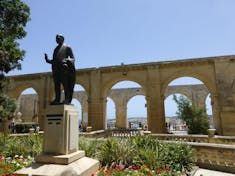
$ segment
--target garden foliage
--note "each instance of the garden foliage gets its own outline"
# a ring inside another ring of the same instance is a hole
[[[0,92],[0,121],[5,120],[3,119],[7,119],[9,120],[13,118],[14,117],[14,113],[16,108],[16,104],[14,99],[10,98],[9,97],[5,95]]]
[[[0,133],[0,154],[7,158],[8,157],[13,157],[17,155],[20,156],[29,156],[33,157],[39,154],[42,150],[42,136],[38,135],[40,134],[35,134],[27,136],[19,136],[21,137],[6,135],[8,134],[2,134]]]
[[[125,169],[131,167],[139,167],[146,166],[150,170],[156,172],[160,170],[166,171],[174,173],[181,172],[185,172],[191,170],[193,163],[192,157],[193,153],[191,147],[181,143],[165,143],[151,137],[145,136],[143,137],[122,138],[120,139],[114,138],[110,138],[104,141],[100,141],[94,146],[96,150],[92,149],[92,142],[90,144],[86,143],[86,147],[82,145],[84,139],[80,139],[80,143],[79,145],[80,149],[86,151],[86,155],[89,157],[87,154],[92,153],[92,157],[96,158],[100,161],[102,167],[105,167],[105,171],[110,172],[114,164],[119,167],[121,166],[124,167],[123,172],[125,172]],[[87,151],[87,145],[89,146]],[[93,150],[91,152],[88,150]],[[115,175],[114,173],[110,175]],[[130,170],[127,172],[131,172]]]
[[[171,143],[161,142],[155,138],[148,136],[138,136],[140,137],[122,138],[110,138],[102,140],[97,140],[80,137],[79,140],[79,150],[85,150],[86,156],[98,159],[101,164],[100,170],[96,175],[118,176],[125,175],[135,176],[146,175],[178,175],[177,173],[185,172],[191,170],[193,163],[192,157],[193,153],[192,149],[187,145],[180,143]],[[7,172],[8,168],[12,169],[8,172],[13,174],[15,170],[27,166],[32,162],[32,158],[39,154],[42,149],[42,137],[38,134],[34,134],[27,136],[16,137],[2,134],[0,137],[0,151],[2,159],[0,162],[0,173]]]

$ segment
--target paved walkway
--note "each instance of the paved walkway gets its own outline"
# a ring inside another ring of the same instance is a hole
[[[199,168],[193,176],[235,176],[235,174],[227,173],[218,171],[203,169]]]

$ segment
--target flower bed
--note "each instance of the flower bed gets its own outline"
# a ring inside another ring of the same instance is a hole
[[[167,143],[161,142],[156,139],[150,137],[144,136],[146,137],[135,137],[118,139],[116,138],[110,138],[104,141],[95,141],[84,139],[80,139],[80,143],[79,146],[81,150],[85,150],[87,156],[98,159],[101,164],[101,169],[95,174],[98,176],[106,176],[104,175],[117,176],[128,175],[133,176],[150,175],[156,176],[160,175],[162,176],[166,175],[173,176],[183,175],[191,171],[192,167],[194,164],[192,159],[193,153],[191,147],[181,143]]]
[[[140,166],[141,165],[135,166],[127,166],[120,164],[116,165],[118,164],[113,163],[110,167],[102,167],[98,170],[99,171],[91,176],[172,176],[182,175],[182,173],[176,172],[176,173],[170,168],[161,168],[156,171],[155,170],[151,170],[148,166],[144,165]]]
[[[12,157],[4,158],[4,157],[0,155],[0,176],[15,176],[14,172],[17,170],[21,169],[21,168],[29,166],[32,162],[33,160],[34,159],[30,157],[30,156],[26,158],[25,158],[22,156],[20,156],[16,155],[15,157],[11,158]]]

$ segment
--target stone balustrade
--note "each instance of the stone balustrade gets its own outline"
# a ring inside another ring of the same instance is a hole
[[[130,137],[139,135],[138,130],[136,129],[113,129],[115,130],[111,130],[110,135],[110,136],[115,137]]]
[[[151,134],[151,136],[153,136],[159,139],[160,140],[173,141],[190,142],[204,143],[208,143],[209,141],[209,139],[207,135],[181,135],[165,134]]]
[[[192,147],[194,150],[194,159],[196,163],[199,167],[204,168],[221,171],[235,173],[235,159],[234,161],[235,155],[235,146],[231,145],[220,144],[208,143],[195,143],[189,142],[188,145],[192,146]]]
[[[152,134],[150,132],[146,131],[145,130],[144,134],[147,135],[151,134],[152,137],[153,136],[159,139],[159,140],[174,141],[188,142],[205,143],[210,143],[223,144],[227,144],[234,145],[235,143],[235,137],[231,136],[216,136],[210,137],[207,135],[183,135],[165,134]]]

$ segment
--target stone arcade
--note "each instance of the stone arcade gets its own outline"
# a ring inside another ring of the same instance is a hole
[[[144,96],[144,90],[140,87],[133,88],[125,88],[111,89],[109,92],[108,97],[113,100],[115,105],[116,117],[116,127],[121,128],[126,128],[128,124],[127,123],[128,120],[127,115],[127,109],[128,103],[134,96],[139,95]],[[200,107],[206,107],[206,99],[210,93],[204,84],[197,84],[195,85],[180,85],[168,86],[164,94],[165,98],[173,94],[181,94],[185,96],[190,100],[196,105]],[[21,94],[18,100],[19,106],[16,111],[22,113],[22,120],[26,122],[30,122],[34,121],[37,114],[37,110],[38,94]],[[85,91],[74,91],[73,98],[79,101],[81,105],[81,113],[82,121],[86,122],[87,118],[88,110],[87,96]]]
[[[116,82],[127,80],[137,82],[143,89],[144,95],[146,96],[148,129],[154,133],[165,133],[164,100],[164,94],[169,83],[173,80],[180,77],[192,77],[198,79],[204,83],[210,93],[213,104],[212,108],[215,127],[217,131],[220,135],[235,135],[235,56],[231,55],[232,56],[223,56],[182,60],[139,64],[125,65],[105,67],[96,68],[82,69],[76,71],[77,77],[76,84],[79,84],[83,86],[87,95],[88,109],[88,125],[92,127],[93,130],[105,129],[106,105],[106,99],[110,89]],[[49,104],[53,97],[53,83],[51,73],[40,73],[36,74],[22,75],[8,77],[8,81],[5,91],[11,97],[17,98],[24,89],[31,87],[36,90],[39,98],[38,105],[38,115],[41,128],[44,128],[43,124]]]

